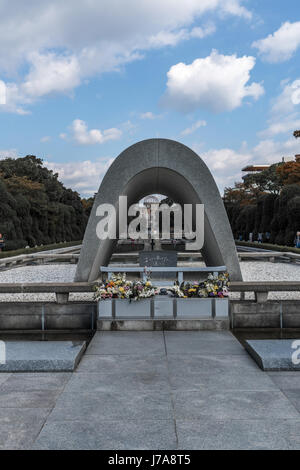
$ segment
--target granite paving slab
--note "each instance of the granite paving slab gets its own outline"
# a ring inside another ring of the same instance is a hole
[[[267,371],[278,370],[300,370],[300,340],[290,339],[280,339],[278,340],[249,340],[245,341],[245,347],[248,352],[263,370]]]
[[[40,408],[47,408],[51,409],[55,404],[58,397],[60,393],[60,390],[46,390],[24,391],[4,391],[0,390],[0,408],[33,408],[31,409]]]
[[[165,354],[144,356],[136,355],[91,355],[85,354],[76,370],[75,374],[83,372],[86,373],[108,373],[123,374],[125,369],[128,372],[151,372],[154,370],[158,373],[162,373],[167,374],[167,359]],[[255,363],[250,358],[249,361],[257,367]]]
[[[86,351],[86,355],[92,354],[107,355],[137,355],[144,356],[165,354],[164,336],[162,331],[140,331],[136,332],[132,331],[117,331],[115,332],[97,332],[93,338]]]
[[[74,375],[65,387],[65,392],[71,391],[74,392],[91,392],[116,391],[122,390],[143,391],[156,390],[169,392],[170,388],[167,374],[162,371],[154,369],[151,371],[142,371],[136,372],[125,370],[121,372],[114,372],[82,373],[78,373]],[[269,379],[270,381],[274,386],[273,382]]]
[[[299,395],[300,393],[300,371],[296,372],[291,371],[283,373],[279,372],[276,371],[271,374],[269,374],[270,377],[274,383],[278,387],[283,391],[288,390],[299,390]]]
[[[291,402],[281,391],[241,391],[237,390],[231,391],[224,390],[216,391],[207,390],[205,391],[177,391],[173,392],[174,400],[175,415],[177,419],[201,419],[205,418],[216,419],[262,419],[271,417],[276,418],[299,418],[299,414]]]
[[[172,399],[169,392],[153,390],[147,391],[121,389],[118,391],[114,391],[107,389],[100,392],[83,392],[79,393],[75,391],[70,392],[66,391],[59,397],[49,419],[57,421],[61,421],[88,420],[95,423],[101,419],[115,420],[120,419],[129,419],[133,420],[138,419],[142,421],[147,419],[156,420],[170,419],[173,415],[172,406]]]
[[[210,390],[214,391],[223,390],[278,390],[278,388],[267,374],[260,370],[259,366],[249,356],[239,355],[216,356],[184,355],[183,356],[172,354],[168,356],[169,379],[172,388],[178,390],[184,390],[188,391],[197,390],[201,391]]]
[[[50,411],[49,409],[45,408],[24,409],[16,408],[0,408],[0,449],[2,450],[23,449],[30,448],[33,444],[43,426]]]
[[[267,376],[258,372],[249,372],[246,374],[241,374],[239,370],[235,371],[233,368],[231,371],[218,374],[210,374],[206,373],[202,374],[193,373],[182,375],[183,374],[170,373],[170,382],[172,390],[196,391],[200,391],[204,392],[208,390],[213,392],[218,391],[231,391],[235,394],[235,391],[267,391],[278,390],[278,388],[269,376]]]
[[[98,332],[93,338],[89,354],[85,354],[75,372],[9,373],[1,372],[0,379],[0,449],[146,449],[156,450],[175,449],[300,449],[300,371],[264,372],[230,332],[207,332],[203,331],[183,332]]]
[[[20,392],[25,391],[52,390],[59,390],[63,389],[66,384],[71,377],[72,373],[57,372],[59,373],[40,373],[23,373],[11,374],[9,378],[0,386],[0,393],[10,391],[16,391]]]
[[[5,363],[0,363],[0,372],[28,372],[73,371],[76,367],[82,356],[86,347],[86,341],[8,341],[5,342],[6,356]]]
[[[215,375],[224,373],[228,373],[231,371],[235,371],[241,373],[257,372],[263,375],[263,373],[253,359],[246,354],[244,355],[208,355],[192,354],[188,355],[170,354],[167,357],[169,372],[183,376],[195,373],[198,374],[208,374]]]
[[[167,354],[197,354],[205,355],[205,354],[213,356],[218,355],[246,355],[245,350],[239,342],[230,332],[226,331],[217,332],[213,331],[166,331],[165,335]]]
[[[120,450],[154,450],[171,450],[177,448],[177,443],[174,422],[171,420],[140,421],[126,420],[117,420],[107,421],[100,419],[96,423],[82,420],[78,421],[59,422],[55,421],[47,422],[41,433],[35,443],[33,449],[44,450],[105,450],[109,449]]]
[[[196,450],[200,449],[207,450],[286,450],[291,448],[298,449],[300,444],[300,420],[294,419],[284,420],[286,419],[254,419],[246,420],[236,419],[234,420],[193,420],[189,421],[177,420],[177,432],[179,444],[179,448],[190,450]]]
[[[288,390],[284,390],[284,394],[295,407],[298,411],[299,413],[300,411],[300,389],[292,389]]]
[[[1,385],[1,384],[5,383],[11,375],[10,373],[0,373],[0,387]]]

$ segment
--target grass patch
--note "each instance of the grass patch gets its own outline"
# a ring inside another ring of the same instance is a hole
[[[298,254],[300,254],[300,248],[294,248],[296,247],[277,245],[275,244],[263,243],[247,242],[241,241],[236,241],[236,245],[239,246],[246,246],[250,247],[259,248],[276,251],[281,252],[290,252]]]
[[[22,248],[15,250],[4,251],[0,253],[0,259],[8,257],[11,257],[20,255],[25,254],[29,254],[44,251],[67,247],[80,245],[83,241],[71,241],[69,242],[61,243],[46,245],[36,247],[28,248]]]

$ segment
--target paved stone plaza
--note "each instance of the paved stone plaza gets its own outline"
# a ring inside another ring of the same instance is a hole
[[[300,372],[278,372],[268,373],[261,371],[230,332],[98,332],[94,337],[76,372],[72,373],[0,374],[0,449],[227,449],[300,449]]]

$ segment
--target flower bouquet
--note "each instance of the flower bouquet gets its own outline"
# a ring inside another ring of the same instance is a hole
[[[228,272],[217,275],[209,274],[208,278],[205,281],[189,283],[191,282],[183,282],[179,285],[178,281],[175,282],[173,287],[169,289],[169,291],[173,297],[182,298],[225,298],[229,296],[228,288],[230,284],[229,280],[229,276]]]
[[[126,273],[122,274],[113,274],[109,280],[105,280],[98,286],[96,286],[95,290],[94,299],[98,301],[99,300],[112,299],[114,298],[119,299],[127,299],[130,301],[134,300],[135,301],[142,299],[148,298],[154,296],[157,292],[156,287],[152,285],[151,281],[147,280],[146,282],[138,280],[136,281],[132,281],[126,280]]]

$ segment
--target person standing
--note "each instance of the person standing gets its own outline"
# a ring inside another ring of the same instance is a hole
[[[300,233],[299,230],[296,234],[296,236],[294,242],[296,248],[300,248]]]
[[[5,245],[4,240],[4,239],[1,233],[0,234],[0,251],[1,253]]]

